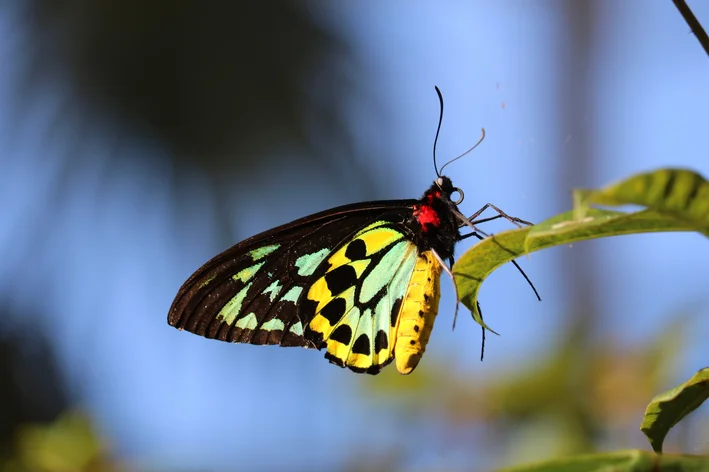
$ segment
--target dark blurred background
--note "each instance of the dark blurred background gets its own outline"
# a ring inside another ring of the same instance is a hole
[[[646,446],[638,427],[649,398],[707,364],[709,255],[705,238],[694,234],[642,235],[583,243],[537,253],[519,260],[545,298],[540,304],[513,268],[504,266],[483,286],[481,301],[487,322],[503,336],[488,336],[486,362],[479,363],[480,330],[466,314],[451,333],[454,294],[445,279],[439,319],[423,363],[413,375],[401,378],[391,367],[377,377],[359,376],[329,365],[318,352],[217,343],[169,328],[166,312],[180,284],[207,258],[245,237],[310,213],[357,200],[418,197],[434,178],[430,151],[439,111],[433,85],[442,88],[447,108],[439,148],[441,159],[457,155],[476,141],[483,126],[488,134],[483,146],[445,170],[467,194],[462,208],[470,214],[489,201],[522,218],[537,222],[571,207],[571,188],[599,186],[633,173],[663,166],[691,167],[708,176],[709,61],[671,2],[552,1],[448,2],[257,2],[0,0],[0,441],[0,464],[7,471],[448,470],[482,470],[564,454]],[[670,435],[666,450],[709,453],[706,407]],[[709,22],[709,6],[694,1],[699,21]]]

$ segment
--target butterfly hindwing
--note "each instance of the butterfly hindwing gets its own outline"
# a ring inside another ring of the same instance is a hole
[[[407,238],[401,227],[384,220],[380,220],[362,229],[345,244],[329,255],[324,273],[310,285],[307,296],[301,303],[307,318],[311,319],[308,336],[318,347],[327,347],[326,357],[335,364],[360,372],[376,373],[392,360],[396,334],[395,329],[401,305],[416,262],[418,251],[415,245]]]
[[[396,337],[395,354],[397,370],[403,374],[409,374],[416,368],[426,348],[438,311],[438,306],[440,299],[440,275],[443,268],[430,250],[421,252],[418,256],[414,270],[408,284],[406,292],[396,325]]]

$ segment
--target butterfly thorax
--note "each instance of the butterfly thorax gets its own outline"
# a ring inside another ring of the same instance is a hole
[[[414,211],[411,218],[407,223],[414,235],[413,239],[421,252],[431,249],[435,250],[441,258],[445,260],[453,256],[455,243],[460,240],[460,234],[457,213],[457,206],[450,197],[456,190],[451,181],[448,177],[443,176],[433,183],[414,207]]]

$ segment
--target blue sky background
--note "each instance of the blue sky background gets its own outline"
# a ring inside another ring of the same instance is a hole
[[[386,404],[361,400],[361,383],[373,381],[329,365],[318,352],[213,343],[166,326],[166,313],[177,290],[190,273],[224,246],[210,226],[211,211],[204,177],[195,172],[188,183],[194,192],[178,216],[171,210],[171,167],[148,167],[135,158],[105,177],[100,155],[107,152],[168,155],[158,142],[116,129],[108,117],[93,117],[87,124],[70,117],[45,134],[65,91],[60,81],[42,88],[19,117],[13,108],[23,61],[19,27],[8,8],[0,16],[0,119],[0,287],[23,310],[42,313],[39,318],[12,320],[23,327],[48,330],[72,389],[119,454],[140,464],[174,470],[287,467],[322,471],[356,454],[361,443],[381,452],[408,439],[401,434],[402,421],[386,412]],[[445,171],[466,194],[463,210],[470,214],[488,201],[525,220],[540,221],[571,207],[571,187],[596,187],[633,173],[661,167],[690,167],[709,177],[707,110],[709,106],[709,60],[670,1],[600,2],[596,54],[588,70],[593,108],[583,113],[592,131],[597,173],[559,190],[556,162],[574,158],[573,139],[558,120],[558,77],[567,39],[558,2],[533,1],[418,3],[415,7],[399,2],[317,4],[311,7],[325,25],[343,36],[368,66],[351,72],[370,95],[353,97],[347,109],[349,127],[375,175],[388,184],[384,198],[417,198],[434,178],[430,152],[439,110],[433,85],[442,89],[447,108],[438,149],[441,160],[458,155],[476,142],[483,126],[488,135],[480,147]],[[450,282],[444,279],[439,319],[424,360],[433,357],[480,381],[548,351],[565,325],[565,312],[573,303],[566,297],[558,260],[596,245],[596,268],[603,276],[598,296],[605,336],[634,344],[655,335],[672,315],[691,312],[688,352],[682,358],[677,381],[706,365],[709,303],[709,254],[705,238],[695,234],[656,234],[607,239],[540,252],[520,261],[545,299],[539,304],[512,266],[500,269],[483,286],[481,299],[487,322],[503,336],[488,338],[486,362],[478,362],[480,329],[463,313],[454,332],[449,329],[455,300]],[[243,238],[309,213],[352,201],[352,190],[339,193],[322,169],[295,168],[273,169],[258,178],[233,175],[233,224]],[[44,235],[32,230],[67,178],[70,190]],[[437,465],[442,453],[432,443],[423,443],[409,463],[418,467]],[[66,152],[86,156],[78,174],[60,174]],[[709,23],[709,5],[694,1],[697,18]],[[433,425],[422,437],[440,434]]]

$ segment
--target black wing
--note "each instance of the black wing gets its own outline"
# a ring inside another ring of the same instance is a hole
[[[411,217],[416,200],[392,200],[352,204],[317,213],[267,231],[242,241],[213,258],[196,271],[181,287],[169,311],[168,321],[170,325],[199,335],[224,341],[257,344],[278,344],[285,346],[321,347],[322,340],[309,336],[306,328],[310,320],[299,305],[306,288],[327,270],[325,261],[328,255],[349,241],[358,231],[378,221],[385,221],[403,232],[409,231],[404,223]]]

